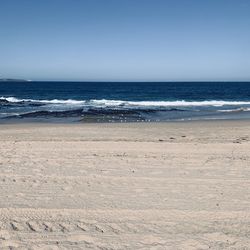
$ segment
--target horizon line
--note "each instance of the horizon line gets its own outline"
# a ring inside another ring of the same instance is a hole
[[[97,82],[104,83],[117,83],[115,82],[124,83],[191,83],[195,82],[200,83],[206,83],[231,82],[246,82],[246,83],[250,82],[250,78],[249,80],[161,80],[163,81],[155,80],[38,80],[26,79],[4,78],[0,78],[0,82],[25,82],[77,82],[81,83],[80,82],[84,83],[84,82],[88,83],[93,82],[99,83]]]

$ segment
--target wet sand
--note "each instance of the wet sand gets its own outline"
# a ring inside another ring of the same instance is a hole
[[[212,122],[103,124],[34,124],[0,125],[0,249],[174,249],[250,249],[250,121],[218,121]]]

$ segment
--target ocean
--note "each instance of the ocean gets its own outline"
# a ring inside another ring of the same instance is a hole
[[[203,120],[236,119],[250,119],[250,82],[48,82],[28,81],[30,82],[0,81],[0,123],[17,122],[126,122],[155,122],[178,121]]]

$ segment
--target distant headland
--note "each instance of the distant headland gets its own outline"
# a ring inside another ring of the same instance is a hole
[[[0,82],[28,82],[29,80],[22,79],[18,79],[6,78],[0,78]]]

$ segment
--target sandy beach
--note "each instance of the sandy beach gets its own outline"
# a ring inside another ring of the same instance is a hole
[[[0,249],[149,249],[153,250],[168,249],[250,249],[250,146],[249,121],[208,121],[208,122],[117,124],[18,124],[0,125]]]

